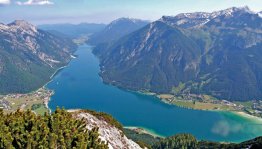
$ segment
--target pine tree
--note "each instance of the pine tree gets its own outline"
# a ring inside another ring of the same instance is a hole
[[[63,109],[58,108],[55,112],[50,115],[46,114],[43,116],[38,116],[34,113],[28,110],[24,112],[18,110],[13,113],[5,115],[1,109],[0,114],[1,117],[0,122],[0,149],[4,148],[11,149],[15,148],[20,149],[31,149],[40,148],[44,149],[51,148],[67,149],[76,148],[85,149],[89,148],[98,149],[104,149],[108,148],[107,144],[106,144],[99,139],[98,128],[94,128],[93,130],[87,130],[85,121],[73,118],[72,114]]]

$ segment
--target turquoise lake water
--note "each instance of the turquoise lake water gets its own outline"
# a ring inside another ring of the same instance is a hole
[[[125,126],[133,126],[145,128],[161,136],[170,136],[179,133],[190,133],[194,135],[199,139],[218,141],[224,141],[237,142],[249,139],[262,135],[262,123],[258,121],[253,120],[228,112],[219,112],[203,111],[187,109],[174,106],[163,103],[156,97],[128,91],[120,89],[116,87],[104,84],[98,74],[99,72],[99,61],[91,52],[92,48],[86,45],[84,46],[80,46],[78,51],[75,53],[78,57],[72,60],[68,66],[57,73],[51,82],[47,84],[47,88],[54,90],[55,94],[53,95],[49,104],[49,106],[53,111],[57,106],[69,109],[89,109],[109,113]]]

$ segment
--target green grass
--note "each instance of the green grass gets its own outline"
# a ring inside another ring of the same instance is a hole
[[[246,101],[248,102],[235,102],[236,104],[240,104],[246,107],[247,108],[251,108],[253,104],[251,101]]]
[[[41,106],[33,110],[35,112],[40,115],[44,115],[47,111],[48,114],[48,109],[46,108],[44,104],[41,104],[43,105],[39,105]]]
[[[173,87],[172,89],[172,93],[177,94],[181,93],[181,91],[185,88],[185,84],[180,82],[178,86],[177,87]]]
[[[50,91],[43,88],[42,88],[38,90],[28,94],[19,94],[21,95],[16,94],[12,94],[4,96],[3,98],[7,98],[5,100],[10,103],[10,108],[12,109],[8,110],[4,109],[5,114],[6,113],[10,113],[16,111],[17,109],[24,110],[31,110],[31,109],[37,113],[41,114],[41,115],[48,111],[49,110],[45,107],[44,103],[47,99],[44,98],[50,98],[51,94],[52,94]]]

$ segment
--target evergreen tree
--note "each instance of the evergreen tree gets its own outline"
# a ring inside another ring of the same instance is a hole
[[[35,149],[37,148],[46,149],[50,148],[67,149],[75,148],[80,149],[90,149],[88,148],[97,149],[106,149],[108,148],[107,144],[106,144],[99,139],[98,128],[95,128],[91,130],[86,130],[86,124],[83,120],[79,120],[73,117],[72,114],[63,109],[58,108],[55,112],[50,115],[46,114],[43,116],[39,116],[29,110],[24,112],[18,110],[14,113],[9,114],[5,115],[1,109],[0,114],[1,117],[0,122],[0,148],[11,149],[15,148],[18,149]]]
[[[191,135],[187,134],[181,134],[177,135],[163,139],[159,142],[152,146],[154,147],[151,148],[158,149],[193,149],[198,148],[198,143],[195,137]]]

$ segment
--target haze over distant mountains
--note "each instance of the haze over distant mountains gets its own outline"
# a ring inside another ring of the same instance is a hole
[[[22,93],[31,91],[39,88],[49,81],[51,76],[58,68],[63,66],[67,64],[71,59],[71,55],[76,48],[75,44],[72,41],[65,38],[58,37],[47,32],[38,29],[34,26],[25,21],[18,20],[6,25],[4,24],[0,24],[0,76],[0,94],[15,93]]]
[[[149,21],[140,20],[138,19],[125,18],[121,18],[113,21],[109,24],[100,32],[96,33],[93,35],[92,35],[88,41],[88,43],[93,44],[106,43],[115,41],[122,37],[147,25],[148,23],[149,25]]]
[[[87,23],[82,23],[80,24],[51,24],[39,25],[38,28],[45,30],[46,30],[52,33],[59,34],[59,33],[67,36],[72,38],[76,38],[80,36],[86,36],[91,35],[98,32],[102,31],[105,27],[107,25],[103,24]]]
[[[134,90],[147,90],[159,93],[188,94],[207,94],[220,99],[235,100],[245,100],[262,99],[262,19],[260,13],[256,13],[252,11],[247,7],[234,8],[209,13],[201,12],[180,14],[176,16],[164,16],[159,20],[152,23],[118,40],[112,44],[97,46],[94,52],[101,59],[101,75],[105,82],[111,83],[118,86]]]
[[[72,39],[85,38],[86,42],[90,44],[96,45],[102,43],[107,43],[115,41],[124,36],[149,24],[149,21],[127,18],[120,18],[118,19],[113,21],[107,25],[103,24],[88,23],[74,24],[51,24],[39,25],[38,28],[45,30],[49,32],[58,36],[67,37]]]

